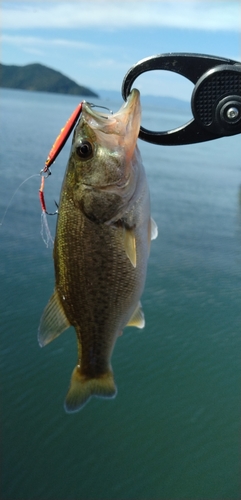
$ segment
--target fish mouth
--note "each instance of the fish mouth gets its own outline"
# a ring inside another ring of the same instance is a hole
[[[96,124],[92,123],[92,125],[96,125],[103,126],[107,125],[106,119],[108,121],[108,125],[112,124],[117,121],[118,121],[121,116],[122,121],[128,121],[130,113],[132,115],[140,112],[140,93],[138,89],[132,89],[125,103],[121,107],[119,111],[115,113],[106,113],[95,111],[93,104],[83,101],[82,108],[82,112],[85,118],[89,122],[92,118],[92,122],[96,120]],[[98,107],[98,105],[95,106]]]
[[[130,159],[133,155],[139,133],[141,121],[141,115],[140,94],[137,89],[133,89],[129,95],[126,102],[121,107],[118,112],[112,114],[95,111],[91,104],[87,102],[83,102],[82,112],[83,120],[88,124],[95,134],[97,142],[108,149],[115,150],[122,148],[125,152],[126,160]]]

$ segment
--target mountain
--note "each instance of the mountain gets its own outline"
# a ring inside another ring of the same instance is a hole
[[[33,91],[42,91],[56,93],[87,96],[98,97],[96,93],[86,87],[79,85],[75,82],[59,72],[41,64],[36,63],[24,66],[8,65],[0,64],[0,87],[28,90]]]

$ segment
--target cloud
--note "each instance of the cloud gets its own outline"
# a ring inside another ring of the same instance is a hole
[[[4,43],[14,45],[28,50],[31,48],[37,51],[42,48],[51,47],[71,49],[84,50],[97,50],[99,47],[99,45],[88,43],[89,42],[74,41],[61,38],[56,38],[52,39],[44,37],[40,37],[21,35],[11,35],[3,34],[0,40]]]
[[[178,1],[144,0],[126,0],[120,1],[112,0],[66,1],[51,1],[19,2],[2,2],[2,29],[18,29],[49,28],[70,29],[101,28],[110,29],[144,27],[169,27],[187,29],[239,31],[241,10],[239,1],[182,0]]]

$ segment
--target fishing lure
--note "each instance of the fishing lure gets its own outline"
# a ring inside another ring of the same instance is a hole
[[[82,106],[83,102],[81,102],[76,108],[67,121],[65,125],[61,130],[59,135],[57,137],[51,149],[45,162],[45,166],[43,170],[43,172],[48,172],[49,168],[53,163],[59,154],[65,144],[75,125],[80,115],[82,110]]]
[[[44,168],[40,171],[41,179],[41,184],[39,190],[39,195],[40,203],[42,211],[41,216],[41,235],[47,247],[50,245],[53,245],[53,240],[48,224],[46,215],[54,215],[58,213],[58,206],[56,202],[57,209],[55,212],[51,213],[47,211],[44,196],[44,190],[45,180],[51,173],[50,167],[54,162],[57,157],[64,146],[74,127],[81,113],[82,109],[82,101],[76,108],[69,118],[57,137],[46,159]]]

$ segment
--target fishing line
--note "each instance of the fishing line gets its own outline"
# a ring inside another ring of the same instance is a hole
[[[41,174],[34,174],[30,176],[23,181],[22,181],[13,194],[6,208],[2,218],[0,222],[0,226],[2,226],[3,223],[6,215],[13,199],[16,194],[22,185],[26,182],[32,178],[36,176],[38,176]]]
[[[109,113],[113,115],[113,111],[110,108],[96,104],[92,103],[88,103],[91,108],[97,107],[98,108],[104,109],[108,111],[109,111]],[[108,119],[108,116],[105,116],[101,115],[102,118]]]
[[[52,236],[48,225],[46,213],[45,211],[42,211],[41,216],[41,229],[40,233],[43,240],[47,248],[50,246],[51,247],[53,246],[54,242],[54,240]]]

